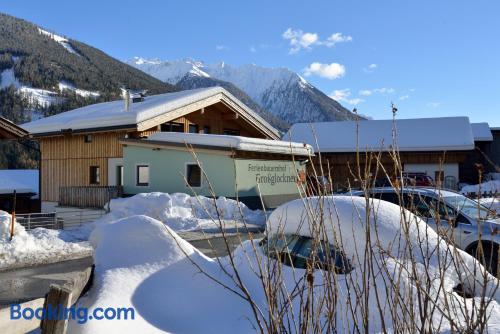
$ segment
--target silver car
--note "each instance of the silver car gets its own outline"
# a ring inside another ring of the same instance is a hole
[[[370,197],[381,199],[405,207],[422,218],[434,229],[442,235],[446,235],[450,241],[460,248],[479,259],[493,274],[497,275],[498,263],[498,254],[500,242],[500,219],[497,213],[485,207],[476,201],[470,199],[456,192],[424,187],[410,187],[399,189],[388,187],[369,189]],[[363,191],[354,191],[350,193],[355,196],[364,196]],[[479,243],[480,239],[482,243],[482,253],[480,250]]]

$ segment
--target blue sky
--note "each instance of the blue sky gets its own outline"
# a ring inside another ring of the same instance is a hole
[[[190,57],[208,62],[225,61],[230,64],[254,63],[262,66],[291,68],[327,94],[336,97],[348,108],[357,107],[360,112],[378,119],[389,118],[391,100],[398,106],[400,118],[466,115],[476,122],[487,121],[493,126],[500,126],[500,19],[500,1],[493,0],[373,1],[184,1],[37,1],[1,1],[0,11],[31,21],[48,29],[92,45],[121,60],[137,56],[173,59]]]

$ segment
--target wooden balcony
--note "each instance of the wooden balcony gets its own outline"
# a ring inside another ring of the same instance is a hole
[[[122,186],[67,186],[59,188],[59,206],[75,207],[82,208],[102,208],[112,199],[121,197],[122,193]]]

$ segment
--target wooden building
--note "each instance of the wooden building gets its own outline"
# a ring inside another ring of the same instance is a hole
[[[91,206],[100,205],[108,200],[107,196],[116,196],[120,191],[123,181],[123,150],[119,140],[125,138],[144,138],[156,132],[182,132],[238,135],[258,138],[279,139],[278,131],[228,92],[220,87],[214,87],[150,96],[140,99],[128,99],[91,105],[21,125],[40,143],[41,157],[41,201],[56,202],[70,206],[88,206],[88,202],[77,200],[82,196],[87,199],[99,197]],[[61,197],[62,192],[66,198]]]
[[[362,175],[366,175],[365,169],[372,179],[395,178],[396,167],[410,173],[424,173],[449,188],[456,188],[462,177],[461,168],[475,148],[475,143],[471,125],[467,117],[444,117],[440,118],[405,119],[397,120],[371,120],[332,122],[294,124],[286,135],[284,139],[308,143],[312,145],[317,154],[314,160],[315,173],[332,179],[334,191],[358,186],[358,160]],[[400,162],[399,168],[393,157],[395,151]]]
[[[24,137],[27,136],[28,132],[22,128],[18,126],[12,122],[2,117],[0,117],[0,140],[6,140],[19,139]]]

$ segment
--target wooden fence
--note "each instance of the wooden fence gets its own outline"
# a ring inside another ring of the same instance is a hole
[[[60,187],[59,192],[59,206],[65,206],[83,208],[103,208],[111,199],[121,197],[122,193],[122,186],[68,186],[66,187]]]

